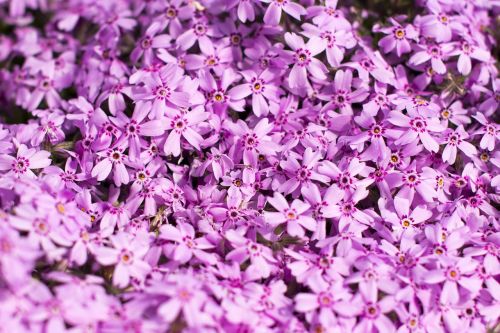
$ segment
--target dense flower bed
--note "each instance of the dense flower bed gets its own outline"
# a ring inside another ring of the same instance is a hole
[[[500,314],[499,216],[500,158],[497,148],[500,89],[496,59],[500,3],[494,0],[350,1],[320,0],[1,0],[0,11],[0,332],[82,332],[381,332],[493,332]]]

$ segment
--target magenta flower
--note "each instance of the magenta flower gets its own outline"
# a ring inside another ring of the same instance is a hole
[[[392,188],[396,187],[400,187],[400,189],[396,196],[398,198],[406,199],[412,204],[416,192],[420,195],[424,201],[428,203],[433,202],[433,198],[437,196],[435,185],[436,178],[433,170],[427,167],[422,168],[422,172],[420,172],[412,168],[415,166],[409,166],[405,172],[392,172],[387,175],[388,183]]]
[[[172,109],[176,107],[185,107],[189,106],[189,94],[185,92],[176,90],[181,84],[183,78],[182,69],[175,65],[171,64],[167,64],[161,68],[158,72],[154,72],[148,75],[143,76],[144,86],[133,90],[134,97],[143,100],[152,100],[152,107],[151,114],[154,118],[159,119],[164,116],[168,109]]]
[[[396,239],[401,239],[401,237],[406,237],[415,235],[418,231],[419,225],[427,220],[432,216],[432,212],[422,205],[415,207],[410,213],[410,202],[406,199],[398,196],[394,201],[394,207],[396,214],[392,212],[386,207],[381,206],[381,214],[384,220],[392,224],[392,229]],[[379,201],[379,205],[385,201],[381,198]]]
[[[120,186],[122,184],[128,184],[130,180],[129,172],[128,172],[124,162],[128,162],[128,156],[123,153],[124,149],[117,148],[113,149],[108,149],[104,152],[97,153],[102,158],[92,169],[91,176],[96,178],[99,181],[106,179],[113,170],[113,180],[116,186]]]
[[[150,111],[151,104],[146,102],[138,102],[131,119],[130,119],[122,112],[117,113],[115,117],[110,118],[111,122],[115,124],[117,127],[126,129],[114,144],[116,146],[124,148],[128,146],[129,150],[129,158],[131,162],[139,161],[141,149],[141,140],[143,136],[159,136],[164,134],[166,125],[162,121],[158,119],[144,122],[145,119]]]
[[[329,65],[333,67],[339,67],[343,60],[345,53],[345,49],[352,49],[357,43],[352,33],[348,30],[343,29],[337,30],[331,21],[327,26],[323,26],[317,27],[308,23],[304,23],[303,28],[305,31],[304,35],[310,38],[317,36],[321,37],[326,43],[326,49],[325,51]]]
[[[300,16],[306,14],[306,10],[300,4],[296,3],[291,0],[260,0],[269,4],[264,16],[264,23],[271,25],[278,25],[283,11],[297,20],[300,20]]]
[[[469,258],[462,258],[455,263],[451,263],[442,269],[438,269],[424,273],[426,274],[420,277],[425,283],[434,284],[444,282],[439,299],[441,303],[448,305],[458,304],[460,297],[460,288],[474,294],[478,292],[481,287],[482,281],[477,277],[471,275],[478,264]]]
[[[295,297],[295,310],[302,313],[308,313],[312,311],[317,311],[317,315],[320,323],[323,327],[335,327],[339,330],[345,328],[339,322],[339,317],[351,317],[354,315],[347,309],[346,305],[351,297],[347,289],[344,288],[339,282],[331,285],[320,279],[311,279],[308,284],[312,291],[312,293],[298,293]]]
[[[425,46],[418,47],[421,50],[413,54],[409,60],[409,64],[417,66],[423,64],[430,61],[432,70],[438,74],[442,74],[446,73],[447,69],[445,65],[444,60],[446,57],[451,56],[453,47],[452,44],[432,44],[432,43]]]
[[[317,167],[317,163],[321,158],[320,152],[314,152],[311,148],[308,148],[304,151],[304,155],[302,159],[302,163],[299,163],[297,159],[293,156],[289,156],[287,159],[282,161],[280,165],[285,172],[290,178],[279,187],[278,191],[288,194],[294,192],[300,185],[303,190],[313,183],[311,181],[319,181],[323,183],[327,183],[328,179],[326,176],[322,175],[316,171]]]
[[[311,37],[306,45],[301,37],[293,33],[285,33],[285,40],[287,44],[293,51],[284,51],[287,56],[291,58],[291,62],[294,64],[289,75],[289,84],[292,89],[303,88],[307,85],[308,79],[308,71],[315,79],[322,80],[326,79],[326,66],[319,60],[314,57],[323,51],[327,45],[318,37]]]
[[[216,264],[216,257],[212,254],[204,251],[215,247],[204,237],[195,238],[195,232],[193,227],[186,223],[178,223],[178,229],[170,225],[163,225],[160,230],[161,233],[160,238],[176,242],[176,244],[173,253],[173,259],[181,263],[181,264],[189,262],[193,255],[201,261],[211,265]]]
[[[228,106],[236,111],[240,112],[244,111],[245,101],[237,95],[231,93],[232,89],[228,91],[228,87],[240,77],[232,71],[226,70],[222,75],[221,80],[216,80],[210,72],[206,71],[202,72],[200,76],[200,87],[205,91],[207,106],[211,107],[215,112],[219,113],[225,111]]]
[[[338,70],[335,75],[334,83],[332,86],[332,91],[331,96],[329,93],[329,101],[324,107],[329,107],[338,108],[342,114],[351,115],[353,114],[352,103],[357,103],[362,101],[368,96],[368,92],[363,88],[356,89],[353,93],[352,88],[352,84],[353,76],[350,70],[342,71],[344,70]],[[318,96],[322,99],[326,99],[326,95],[324,96]]]
[[[32,269],[35,261],[41,254],[37,245],[26,238],[20,236],[18,232],[6,225],[2,225],[0,235],[0,267],[2,274],[2,276],[8,284],[15,286],[19,285],[22,281],[26,281],[30,275],[28,274]]]
[[[463,126],[459,126],[455,131],[449,130],[445,138],[445,143],[447,143],[443,151],[442,156],[444,162],[448,162],[450,164],[454,164],[456,159],[457,153],[457,148],[465,154],[466,156],[471,157],[477,154],[477,149],[470,143],[465,140],[469,137],[463,128]]]
[[[158,308],[158,313],[164,321],[171,323],[178,317],[179,313],[183,314],[190,326],[198,326],[204,321],[208,319],[203,313],[202,307],[207,301],[207,296],[201,288],[198,280],[191,276],[183,274],[181,275],[174,275],[169,277],[166,283],[158,283],[150,288],[153,292],[169,297]]]
[[[285,198],[281,194],[276,192],[273,197],[267,198],[268,202],[279,212],[266,212],[265,217],[268,223],[273,226],[277,226],[283,223],[286,223],[287,231],[291,236],[304,237],[305,233],[305,229],[310,231],[314,231],[316,227],[316,223],[314,219],[304,214],[310,207],[308,204],[296,199],[289,205]]]
[[[163,34],[157,35],[157,33],[161,31],[161,27],[159,23],[155,22],[149,26],[145,33],[143,38],[139,40],[138,45],[135,47],[130,56],[132,61],[136,62],[142,57],[145,65],[149,65],[152,64],[154,57],[154,49],[159,48],[166,48],[170,46],[171,42],[171,37],[167,34]]]
[[[115,265],[113,276],[113,285],[123,288],[129,285],[131,277],[142,280],[151,269],[149,265],[142,259],[149,248],[146,234],[133,239],[125,233],[119,233],[110,237],[112,247],[102,247],[95,250],[96,260],[103,265]]]
[[[433,37],[438,42],[449,42],[452,38],[452,29],[460,30],[461,26],[459,22],[457,22],[455,17],[450,17],[443,9],[439,4],[438,1],[430,1],[427,3],[427,7],[431,12],[431,14],[423,16],[419,22],[421,26],[421,30],[423,35],[427,37]]]
[[[482,62],[486,62],[489,59],[490,55],[488,52],[476,46],[472,45],[465,41],[462,41],[459,45],[456,50],[451,52],[450,55],[458,55],[459,57],[457,63],[457,69],[461,74],[466,76],[470,74],[472,67],[472,63],[471,58],[478,60]]]
[[[439,145],[435,139],[430,134],[430,132],[438,132],[444,130],[437,118],[424,118],[420,116],[408,116],[396,111],[389,113],[388,121],[394,125],[404,128],[408,128],[410,130],[400,130],[401,136],[394,142],[399,145],[406,145],[412,143],[418,138],[426,149],[431,152],[437,152],[439,149]]]
[[[65,118],[64,115],[53,113],[47,116],[49,117],[41,119],[41,124],[38,128],[36,133],[33,136],[30,142],[32,146],[37,146],[41,144],[45,139],[49,141],[52,145],[54,145],[60,142],[64,139],[65,135],[60,127],[63,123]]]
[[[267,101],[278,102],[280,89],[271,82],[276,77],[270,70],[264,70],[259,76],[254,72],[249,70],[241,73],[247,82],[247,83],[235,86],[228,91],[228,95],[236,100],[240,100],[252,94],[252,110],[257,117],[266,116],[269,112],[269,102]]]
[[[234,124],[232,123],[227,125],[230,131],[239,137],[239,145],[243,150],[242,154],[243,156],[243,162],[248,165],[258,165],[258,158],[259,154],[270,155],[275,155],[279,148],[279,147],[272,139],[269,135],[273,128],[273,125],[269,123],[268,118],[262,118],[255,126],[253,130],[249,129],[248,125],[241,120]]]
[[[495,149],[496,143],[500,136],[500,131],[497,124],[490,122],[482,113],[478,113],[473,116],[478,122],[482,124],[482,127],[478,130],[473,133],[476,134],[483,134],[480,143],[480,149],[486,149],[492,151]]]
[[[416,29],[410,24],[403,26],[395,20],[391,18],[390,21],[393,27],[381,28],[379,31],[387,35],[380,40],[378,44],[382,48],[385,53],[390,53],[395,49],[398,57],[401,57],[403,54],[411,52],[411,47],[410,40],[414,41],[418,41],[418,33]]]
[[[167,118],[167,127],[170,131],[164,145],[164,151],[166,155],[180,156],[181,152],[181,137],[187,140],[190,145],[199,150],[201,149],[201,145],[204,140],[199,133],[194,130],[193,127],[202,125],[209,116],[209,114],[200,108],[198,108],[186,113],[175,113]]]
[[[7,175],[12,175],[16,177],[28,176],[32,178],[36,177],[32,170],[35,169],[40,169],[48,166],[51,164],[50,153],[43,150],[38,151],[33,148],[29,148],[23,144],[19,144],[17,152],[17,156],[15,157],[5,154],[0,155],[0,170],[7,171]]]
[[[251,263],[247,270],[251,274],[265,278],[269,276],[273,267],[277,260],[273,257],[270,249],[262,245],[249,240],[234,230],[229,230],[225,236],[227,240],[229,240],[234,249],[226,255],[226,259],[240,264],[249,258]]]

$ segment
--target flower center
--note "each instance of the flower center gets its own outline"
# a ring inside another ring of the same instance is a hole
[[[13,163],[12,167],[15,173],[22,174],[24,174],[27,170],[29,166],[29,160],[23,157],[18,157],[16,161]]]
[[[232,44],[235,45],[239,45],[241,41],[241,39],[240,35],[236,34],[232,34],[230,39]]]
[[[437,247],[434,251],[435,254],[439,256],[443,254],[444,253],[444,249],[440,247]]]
[[[320,305],[321,306],[326,307],[330,306],[333,302],[332,296],[327,293],[321,293],[318,297],[318,302]]]
[[[191,293],[188,291],[184,289],[181,289],[178,294],[178,296],[180,300],[185,302],[190,300],[191,296]]]
[[[446,25],[449,21],[449,18],[445,15],[443,14],[439,16],[439,21],[444,24]]]
[[[169,7],[166,12],[167,19],[168,18],[173,18],[177,16],[177,12],[175,8],[171,7]]]
[[[149,49],[152,45],[152,41],[150,37],[148,37],[144,38],[141,42],[141,47],[144,49]]]
[[[203,24],[197,23],[196,25],[195,23],[194,30],[195,34],[199,35],[204,35],[206,32],[206,28]]]
[[[216,102],[220,102],[224,100],[224,97],[222,93],[218,92],[214,95],[214,98]]]
[[[293,220],[297,218],[295,217],[297,217],[295,212],[293,210],[289,210],[286,214],[286,216],[288,220]]]
[[[64,214],[65,212],[65,207],[62,203],[58,203],[56,206],[57,211],[61,214]]]
[[[133,256],[129,251],[125,250],[121,253],[120,258],[121,262],[125,264],[130,264],[132,262]]]
[[[402,29],[396,29],[395,33],[395,37],[399,39],[403,39],[405,36],[405,31]]]

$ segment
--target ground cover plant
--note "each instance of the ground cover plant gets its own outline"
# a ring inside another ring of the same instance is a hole
[[[185,332],[464,333],[495,332],[500,314],[499,215],[500,166],[498,114],[500,94],[498,63],[499,0],[387,0],[383,1],[285,0],[0,0],[0,333]]]

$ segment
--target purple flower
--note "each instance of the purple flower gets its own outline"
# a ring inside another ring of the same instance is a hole
[[[432,70],[439,74],[443,74],[446,73],[447,69],[444,62],[445,58],[452,55],[453,45],[449,43],[447,44],[436,44],[430,43],[426,45],[419,47],[419,51],[413,54],[409,60],[409,64],[417,66],[430,61]]]
[[[194,130],[193,127],[202,125],[205,120],[210,116],[200,108],[197,108],[187,113],[182,112],[171,114],[166,120],[167,124],[166,125],[170,131],[164,145],[164,152],[168,155],[179,156],[181,152],[181,136],[188,141],[190,145],[199,150],[201,149],[201,145],[204,140],[199,133]]]
[[[229,90],[228,95],[232,97],[233,99],[238,100],[242,99],[252,94],[252,110],[257,117],[266,116],[269,112],[269,105],[268,101],[276,102],[279,97],[279,88],[277,87],[271,82],[275,76],[270,70],[265,70],[259,75],[252,71],[241,72],[247,83],[235,86]]]
[[[295,200],[289,205],[285,198],[281,194],[276,192],[273,197],[267,198],[268,202],[279,212],[266,212],[265,217],[267,222],[273,226],[278,226],[279,224],[286,223],[287,233],[292,236],[304,237],[305,233],[305,229],[311,231],[315,231],[316,225],[315,220],[305,214],[304,214],[310,207],[309,205],[299,200]]]
[[[102,247],[95,250],[96,260],[103,265],[115,265],[113,276],[113,285],[123,288],[129,285],[131,277],[138,279],[144,279],[151,268],[143,259],[149,247],[147,237],[146,235],[141,235],[141,237],[132,238],[125,233],[119,233],[110,237],[111,243],[113,247]]]
[[[435,139],[430,134],[430,132],[438,132],[443,130],[443,127],[441,126],[436,118],[429,118],[427,119],[420,116],[408,116],[396,111],[390,113],[388,120],[391,123],[396,126],[409,129],[399,132],[402,134],[395,142],[395,144],[402,145],[410,144],[411,143],[418,138],[426,149],[431,152],[437,152],[439,149],[439,145]]]
[[[27,176],[34,178],[36,177],[32,170],[35,169],[40,169],[51,165],[50,152],[42,150],[38,151],[33,148],[29,148],[23,144],[19,144],[17,152],[17,156],[15,157],[5,154],[0,155],[0,170],[4,171],[8,171],[7,174],[11,174],[17,177]]]
[[[283,11],[297,20],[300,20],[300,16],[306,14],[306,10],[301,5],[290,0],[260,0],[269,4],[264,16],[264,23],[271,25],[278,25]]]
[[[253,241],[247,239],[235,230],[229,230],[225,236],[230,243],[235,248],[226,255],[226,259],[240,264],[249,258],[251,265],[246,269],[250,273],[265,278],[269,276],[273,267],[277,260],[273,257],[270,249]]]
[[[349,70],[344,71],[342,70],[338,70],[335,75],[334,82],[332,86],[332,93],[328,95],[329,102],[324,107],[329,107],[338,108],[342,114],[351,115],[353,114],[352,103],[357,103],[363,101],[368,95],[367,91],[361,87],[353,92],[351,87],[353,78],[352,72]],[[326,99],[326,95],[322,96],[318,96],[322,99]]]
[[[388,36],[382,38],[378,43],[385,53],[390,53],[395,49],[398,57],[401,57],[403,54],[411,52],[411,47],[410,40],[418,41],[418,33],[416,29],[410,24],[403,26],[395,20],[391,18],[390,21],[393,27],[381,28],[380,31]]]
[[[161,233],[160,238],[176,242],[175,248],[173,252],[173,259],[181,263],[186,263],[194,256],[201,261],[211,265],[216,263],[216,257],[212,254],[204,251],[215,247],[204,237],[195,238],[195,232],[193,227],[186,223],[179,223],[177,228],[170,225],[163,225],[160,230]]]
[[[444,162],[448,162],[450,164],[454,164],[456,159],[457,153],[457,148],[469,157],[477,154],[477,150],[470,142],[464,141],[469,137],[461,125],[455,130],[449,130],[445,137],[445,143],[447,143],[443,151],[442,156]]]
[[[294,63],[289,75],[289,84],[292,89],[303,88],[307,85],[308,79],[308,72],[315,78],[319,80],[326,80],[326,66],[319,60],[314,57],[323,51],[327,45],[318,37],[312,36],[307,43],[306,45],[302,38],[296,34],[292,33],[285,33],[285,40],[287,44],[293,51],[284,51],[286,55],[290,58],[290,62]]]

